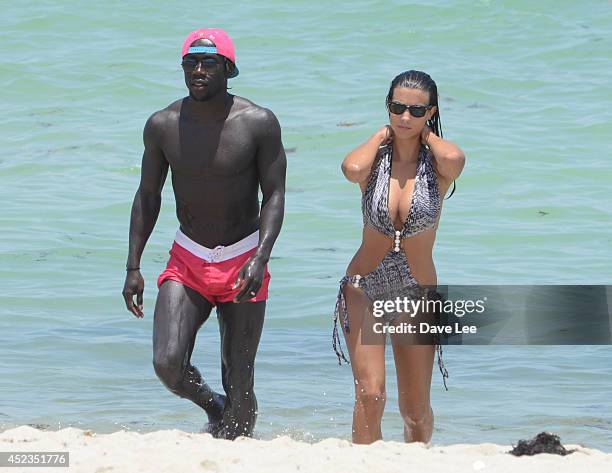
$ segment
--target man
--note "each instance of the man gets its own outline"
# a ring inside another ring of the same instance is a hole
[[[170,391],[195,403],[206,411],[209,422],[207,430],[216,437],[231,439],[252,434],[257,412],[257,404],[254,392],[254,363],[262,329],[270,276],[266,268],[273,245],[280,231],[283,219],[286,164],[279,123],[273,113],[227,91],[227,80],[238,75],[233,42],[222,29],[200,29],[189,34],[182,47],[182,65],[189,96],[173,103],[149,117],[144,129],[144,149],[140,185],[132,205],[126,279],[123,294],[128,310],[138,317],[143,317],[144,280],[140,272],[140,259],[146,243],[154,227],[161,205],[161,194],[167,173],[171,169],[177,216],[180,223],[166,269],[158,278],[159,291],[154,314],[153,343],[155,373]],[[190,361],[197,332],[209,316],[216,305],[220,331],[223,396],[211,390]],[[260,186],[263,197],[260,214],[258,195]]]

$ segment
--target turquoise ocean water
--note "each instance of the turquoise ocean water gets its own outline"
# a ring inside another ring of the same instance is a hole
[[[138,184],[144,123],[150,114],[185,94],[179,60],[181,41],[190,30],[204,26],[223,26],[235,39],[241,76],[231,81],[232,91],[274,111],[281,122],[288,159],[286,220],[270,264],[272,280],[265,328],[258,355],[256,386],[260,410],[256,434],[261,439],[284,434],[309,441],[331,436],[349,438],[353,400],[350,367],[339,367],[331,347],[331,318],[338,282],[360,241],[359,189],[342,178],[339,165],[345,153],[386,122],[383,99],[393,75],[410,68],[426,70],[438,83],[445,136],[462,146],[469,160],[455,195],[445,203],[434,255],[441,284],[610,284],[612,263],[611,159],[612,113],[612,1],[529,1],[296,1],[175,3],[156,1],[73,2],[66,1],[3,2],[0,74],[2,152],[0,162],[0,427],[38,423],[53,429],[70,425],[107,432],[123,428],[140,431],[174,428],[199,432],[206,418],[198,408],[166,391],[154,374],[151,362],[152,312],[156,295],[155,278],[164,267],[177,225],[170,183],[166,183],[162,212],[142,260],[146,286],[144,320],[137,320],[125,310],[122,295],[130,206]],[[546,429],[560,434],[562,440],[612,451],[612,348],[608,346],[522,347],[446,347],[450,391],[445,392],[436,366],[432,383],[432,405],[437,419],[433,443],[486,442],[511,443]],[[220,388],[217,326],[213,316],[199,334],[193,360],[214,387]],[[393,367],[389,356],[384,439],[402,440]]]

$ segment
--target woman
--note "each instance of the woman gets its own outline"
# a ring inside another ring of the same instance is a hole
[[[337,323],[341,323],[348,349],[355,382],[355,404],[353,416],[353,443],[370,443],[382,438],[381,423],[385,402],[385,356],[384,335],[378,335],[378,342],[364,343],[364,322],[371,316],[374,301],[410,294],[417,287],[437,285],[437,279],[432,252],[444,195],[463,169],[465,157],[460,148],[442,137],[436,84],[427,73],[411,70],[398,75],[392,82],[386,100],[390,124],[382,128],[367,141],[348,154],[342,164],[343,173],[349,181],[359,184],[362,192],[362,209],[364,224],[362,244],[348,266],[347,274],[341,281],[334,319],[334,348],[339,358],[346,359],[340,345]],[[431,342],[427,345],[401,343],[401,335],[391,335],[398,382],[399,409],[404,421],[404,437],[406,442],[428,442],[432,437],[434,416],[430,404],[430,390],[434,352],[438,348],[438,363],[444,379],[448,376],[441,359],[441,345]]]

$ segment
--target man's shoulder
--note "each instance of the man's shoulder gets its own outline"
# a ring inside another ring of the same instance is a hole
[[[234,109],[235,117],[245,121],[250,126],[267,126],[277,123],[277,119],[272,111],[253,102],[243,97],[234,96]]]
[[[154,112],[147,120],[146,127],[150,128],[154,130],[160,130],[164,127],[171,123],[175,122],[179,118],[180,114],[180,110],[182,103],[184,99],[179,99],[166,107],[160,110]]]
[[[172,103],[166,107],[153,113],[148,119],[144,127],[143,134],[145,143],[161,145],[167,135],[167,130],[172,129],[174,123],[176,123],[180,115],[180,108],[183,98]]]

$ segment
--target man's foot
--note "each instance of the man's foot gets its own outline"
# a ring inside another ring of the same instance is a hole
[[[220,432],[221,432],[223,428],[223,424],[222,420],[216,421],[214,422],[209,419],[209,422],[204,426],[203,433],[207,433],[211,434],[214,438],[220,438]]]
[[[221,424],[220,429],[217,430],[215,437],[228,440],[234,440],[238,437],[243,436],[248,437],[252,437],[252,429],[245,427],[239,427],[237,424],[233,426],[230,424],[229,426]]]
[[[208,417],[208,422],[204,428],[202,433],[210,433],[214,437],[219,438],[219,433],[223,427],[223,414],[226,398],[224,395],[214,392],[211,404],[206,410]]]

